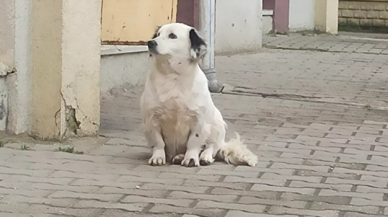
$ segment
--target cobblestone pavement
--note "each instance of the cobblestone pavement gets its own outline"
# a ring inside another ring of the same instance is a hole
[[[102,106],[102,140],[105,145],[93,144],[88,140],[79,141],[74,150],[85,152],[81,154],[58,152],[58,146],[39,144],[16,145],[11,143],[0,149],[0,217],[55,216],[80,217],[199,217],[374,217],[388,215],[388,131],[387,90],[388,56],[371,50],[388,45],[384,40],[357,39],[353,43],[360,47],[376,47],[363,53],[344,49],[340,52],[328,52],[323,49],[344,47],[346,36],[315,36],[298,36],[265,38],[265,42],[271,49],[264,49],[259,53],[217,57],[218,79],[227,84],[223,94],[213,94],[215,101],[229,123],[231,131],[236,130],[242,134],[249,146],[260,158],[259,166],[252,168],[243,166],[235,167],[219,163],[207,167],[187,168],[176,166],[152,167],[145,164],[151,155],[139,130],[138,92],[130,90],[105,99]],[[315,49],[294,50],[296,41],[317,43]]]
[[[337,36],[327,35],[322,35],[308,34],[304,37],[302,37],[298,34],[292,34],[289,36],[283,36],[279,35],[276,37],[264,37],[264,43],[266,47],[271,48],[281,48],[301,50],[313,50],[330,52],[347,53],[370,54],[379,54],[388,55],[388,34],[376,34],[354,33],[341,33]]]

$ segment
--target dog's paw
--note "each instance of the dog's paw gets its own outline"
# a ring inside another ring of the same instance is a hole
[[[154,166],[164,165],[166,163],[166,159],[164,151],[162,152],[154,152],[152,156],[149,160],[149,162],[148,160],[149,165]]]
[[[205,166],[210,164],[214,162],[214,159],[212,155],[212,152],[205,150],[201,153],[200,158],[200,164],[201,166]]]
[[[179,154],[175,156],[172,160],[172,164],[181,165],[181,164],[183,160],[185,155],[183,154]]]
[[[200,164],[199,165],[199,161],[198,157],[196,158],[186,158],[182,160],[181,165],[188,167],[198,167]]]

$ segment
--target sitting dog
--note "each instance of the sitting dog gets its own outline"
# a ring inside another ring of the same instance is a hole
[[[220,112],[215,106],[211,97],[206,76],[199,66],[199,62],[206,53],[207,45],[194,28],[180,23],[172,23],[161,26],[155,33],[152,40],[148,41],[148,48],[153,64],[150,73],[147,77],[144,91],[141,97],[140,106],[145,136],[153,151],[148,163],[153,166],[163,165],[167,162],[192,167],[211,164],[217,159],[221,159],[230,164],[255,166],[259,158],[249,150],[242,142],[238,134],[236,139],[225,143],[226,125]]]

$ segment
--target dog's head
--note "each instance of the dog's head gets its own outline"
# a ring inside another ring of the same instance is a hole
[[[194,28],[184,24],[180,23],[172,23],[170,24],[166,24],[158,28],[150,41],[148,41],[148,49],[151,54],[156,57],[160,57],[185,59],[193,61],[197,61],[205,55],[207,51],[207,46],[203,39],[199,36],[197,32]]]

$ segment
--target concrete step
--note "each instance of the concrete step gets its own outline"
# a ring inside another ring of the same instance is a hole
[[[263,21],[262,34],[264,35],[269,33],[273,28],[273,10],[263,10],[263,18],[262,16]]]

